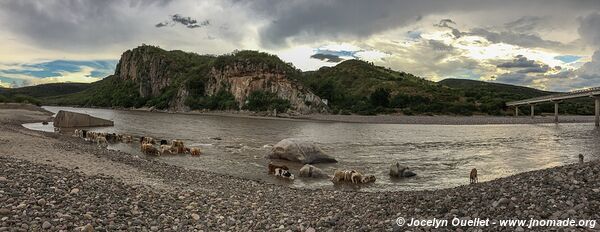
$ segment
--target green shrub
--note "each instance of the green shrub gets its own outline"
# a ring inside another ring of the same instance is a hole
[[[286,112],[291,106],[290,102],[287,100],[279,98],[275,93],[263,91],[253,91],[246,100],[245,110],[246,109],[253,111],[271,111],[276,109],[279,112]]]

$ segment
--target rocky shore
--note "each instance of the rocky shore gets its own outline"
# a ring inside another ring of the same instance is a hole
[[[396,222],[397,217],[427,219],[477,218],[502,219],[600,219],[600,161],[595,161],[524,173],[483,183],[433,191],[413,191],[370,193],[366,192],[296,189],[273,184],[173,166],[148,157],[140,157],[100,148],[69,136],[27,130],[18,124],[48,116],[31,117],[24,121],[13,120],[20,114],[31,114],[22,110],[0,109],[0,158],[0,231],[93,231],[354,231],[371,231],[490,230],[521,231],[530,229],[521,227],[449,227],[435,229],[430,227],[397,227]],[[599,230],[595,227],[534,227],[533,230],[580,231]],[[1,115],[12,115],[10,120]]]

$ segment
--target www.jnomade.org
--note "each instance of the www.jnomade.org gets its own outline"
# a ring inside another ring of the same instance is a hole
[[[454,218],[449,220],[447,219],[439,219],[435,218],[431,219],[419,219],[411,218],[407,220],[400,216],[396,221],[397,226],[420,227],[431,227],[435,228],[451,226],[456,227],[486,227],[490,226],[534,228],[535,227],[585,227],[593,229],[596,225],[596,220],[579,220],[567,218],[562,220],[556,219],[513,219],[491,220],[489,218],[483,219],[479,218],[469,219]]]

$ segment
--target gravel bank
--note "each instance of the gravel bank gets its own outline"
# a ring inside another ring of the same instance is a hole
[[[387,231],[408,229],[395,226],[395,221],[398,216],[426,219],[450,219],[454,217],[502,219],[546,219],[551,218],[600,219],[600,161],[595,161],[524,173],[483,183],[433,191],[416,191],[373,193],[345,191],[294,189],[288,187],[169,165],[147,157],[136,157],[124,153],[102,149],[72,137],[40,132],[32,132],[17,125],[4,123],[0,125],[0,199],[0,231],[74,230],[86,225],[99,231],[131,230],[152,231],[305,231],[311,228],[317,231]],[[520,228],[486,227],[466,227],[465,230],[520,230]],[[538,231],[559,230],[591,230],[584,227],[555,228],[535,227]],[[428,230],[432,228],[408,228],[413,231]],[[457,230],[448,226],[446,230]],[[34,150],[26,149],[33,146]]]

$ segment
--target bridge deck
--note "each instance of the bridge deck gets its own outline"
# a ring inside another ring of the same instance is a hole
[[[566,93],[556,94],[539,97],[526,99],[517,101],[509,102],[506,103],[507,106],[514,106],[534,104],[538,103],[558,101],[577,98],[586,97],[600,96],[600,87],[591,88],[587,89],[573,91]]]

